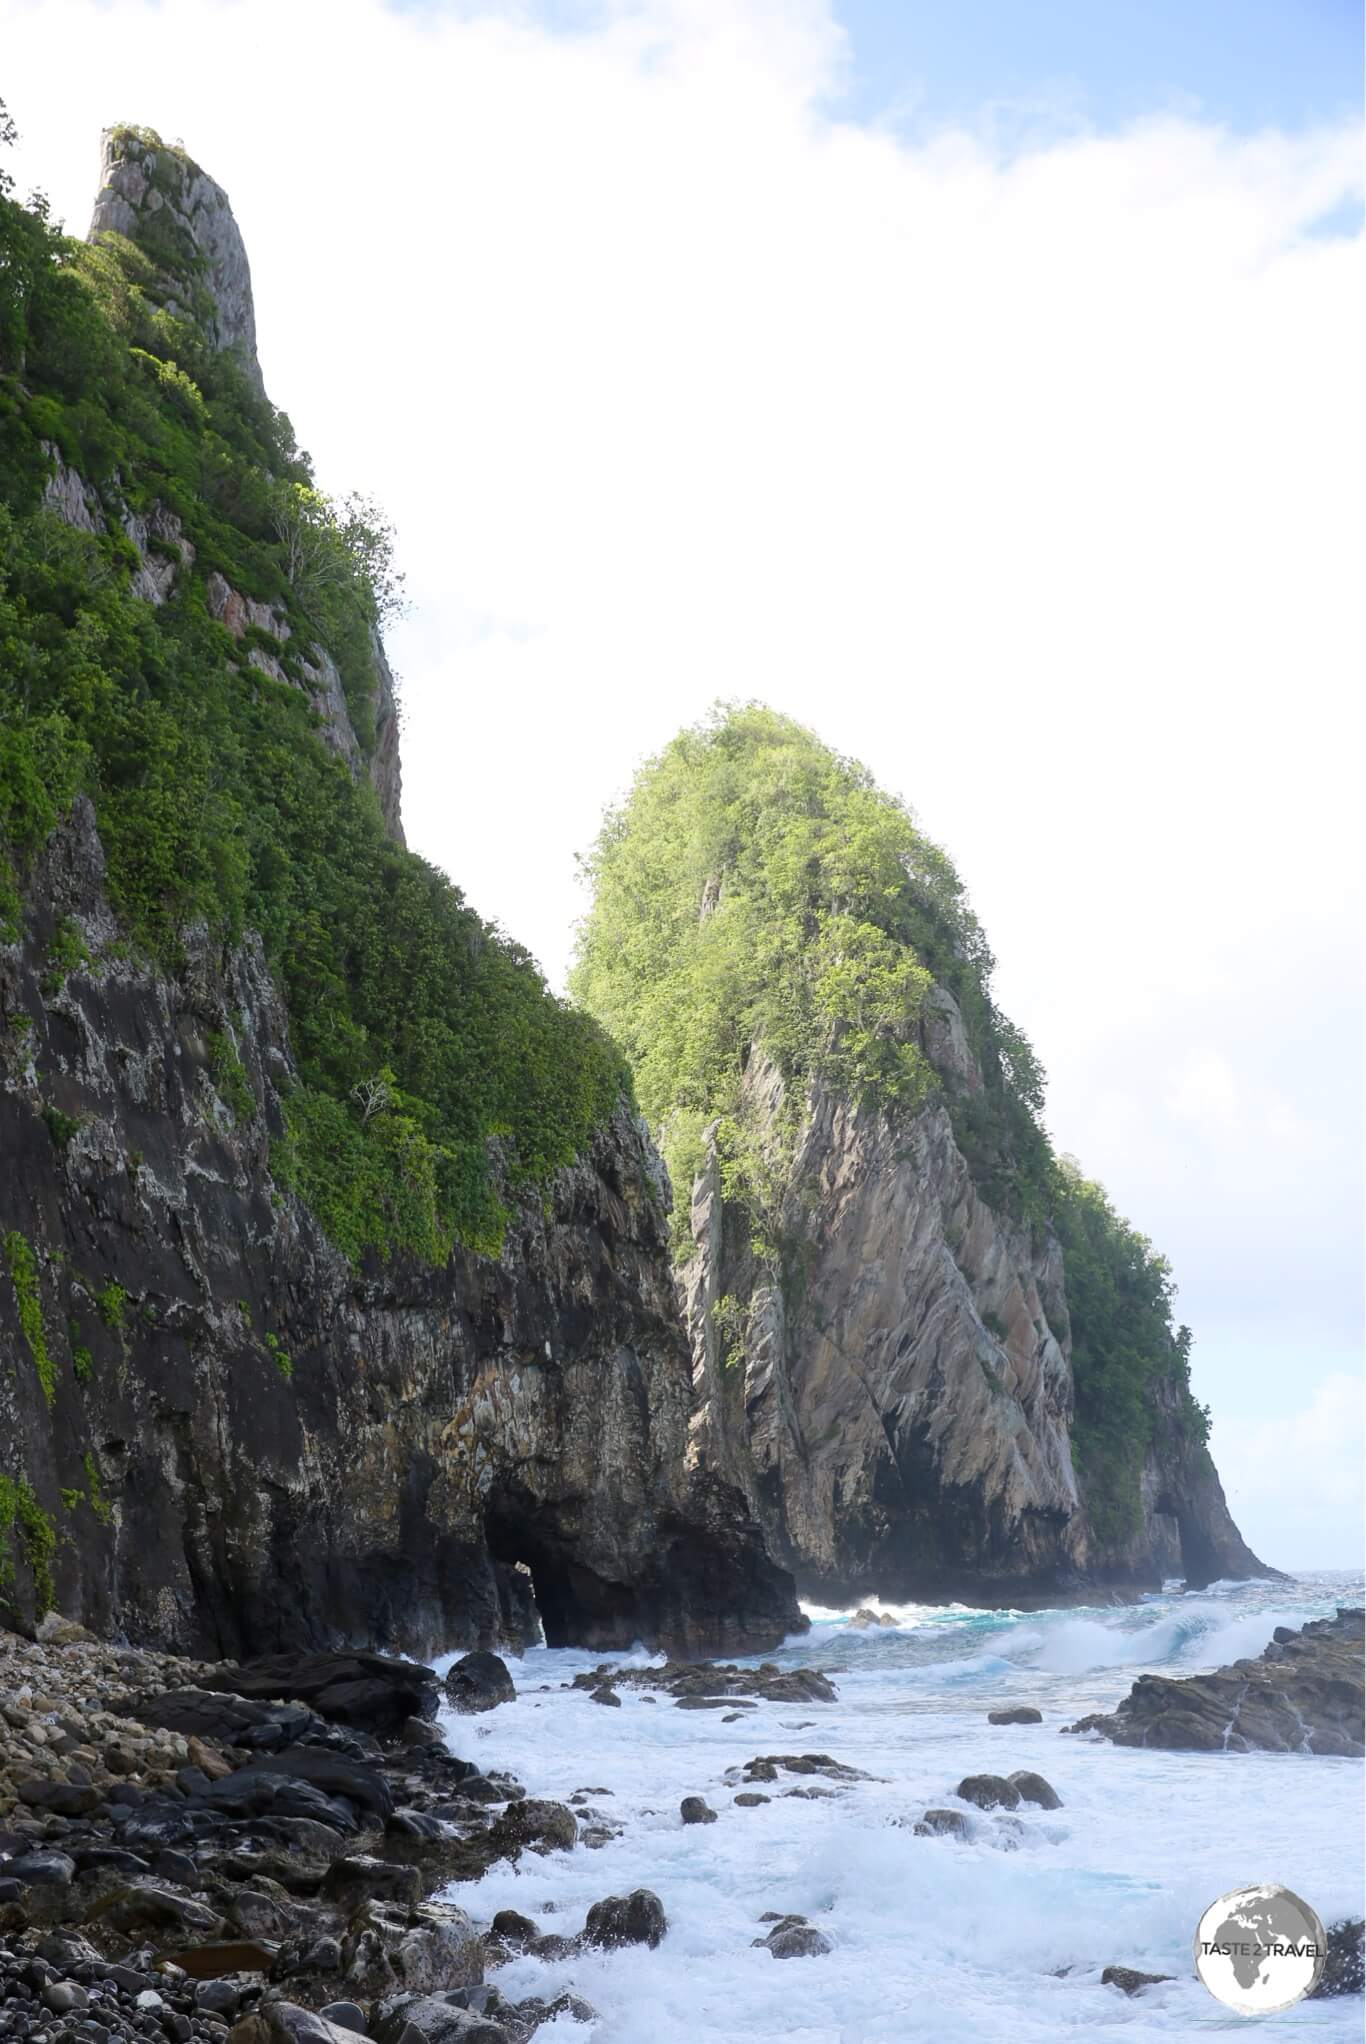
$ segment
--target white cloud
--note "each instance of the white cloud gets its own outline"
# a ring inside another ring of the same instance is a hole
[[[580,902],[571,862],[641,758],[718,695],[758,695],[806,720],[909,798],[959,862],[999,956],[1001,1001],[1034,1036],[1051,1074],[1052,1128],[1174,1258],[1203,1396],[1242,1396],[1233,1331],[1251,1313],[1303,1379],[1354,1338],[1359,1160],[1354,1118],[1357,755],[1350,741],[1361,532],[1360,243],[1314,236],[1314,222],[1360,184],[1356,130],[1243,138],[1172,117],[1002,155],[969,133],[914,143],[825,114],[844,45],[816,0],[685,0],[608,10],[600,32],[552,36],[523,14],[394,13],[361,1],[255,0],[0,1],[7,97],[25,135],[24,169],[78,226],[87,218],[100,124],[131,117],[181,137],[230,191],[253,258],[264,372],[331,486],[374,489],[398,519],[417,613],[395,645],[409,691],[405,759],[409,836],[559,974]]]
[[[1290,1569],[1344,1567],[1362,1560],[1363,1486],[1363,1407],[1361,1379],[1342,1371],[1325,1376],[1299,1409],[1279,1410],[1267,1416],[1231,1406],[1216,1418],[1211,1443],[1232,1509],[1250,1545],[1267,1561]]]

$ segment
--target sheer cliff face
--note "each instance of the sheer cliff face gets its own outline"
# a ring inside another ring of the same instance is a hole
[[[808,1101],[782,1204],[775,1259],[756,1258],[749,1216],[723,1199],[714,1162],[695,1183],[692,1207],[694,1253],[681,1278],[694,1355],[693,1458],[742,1487],[764,1524],[773,1551],[813,1596],[946,1594],[982,1602],[1109,1581],[1154,1584],[1171,1574],[1199,1583],[1261,1569],[1232,1526],[1209,1457],[1186,1444],[1173,1409],[1160,1415],[1141,1483],[1142,1519],[1129,1541],[1106,1548],[1092,1532],[1070,1444],[1072,1385],[1063,1259],[1051,1231],[1019,1225],[994,1212],[978,1194],[941,1103],[899,1125],[817,1088]],[[952,996],[936,988],[921,1024],[922,1047],[941,1072],[969,1087],[981,1084]],[[783,1081],[769,1063],[752,1057],[747,1079],[749,1110],[776,1124]]]
[[[517,1199],[498,1258],[457,1250],[441,1269],[403,1258],[354,1270],[271,1173],[272,1143],[285,1132],[280,1102],[297,1082],[283,1005],[254,938],[227,949],[191,928],[175,972],[139,960],[112,914],[94,809],[81,795],[24,877],[20,940],[0,947],[0,1610],[30,1623],[47,1603],[100,1629],[184,1650],[234,1654],[308,1642],[378,1643],[418,1651],[526,1638],[538,1611],[549,1641],[618,1649],[642,1638],[680,1654],[765,1650],[802,1625],[790,1578],[772,1563],[738,1493],[686,1464],[691,1375],[666,1242],[667,1181],[642,1125],[623,1108],[542,1192]],[[145,236],[146,215],[168,215],[200,252],[217,336],[257,379],[247,262],[220,188],[125,133],[107,155],[95,229]],[[327,744],[375,782],[392,834],[401,836],[396,731],[383,648],[377,746],[367,769],[327,650],[311,646],[302,664]],[[175,516],[159,504],[121,518],[143,564],[130,580],[129,601],[160,606],[199,568]],[[206,607],[264,665],[286,621],[208,574]],[[47,509],[93,534],[121,515],[52,450]]]
[[[639,1124],[623,1112],[540,1200],[520,1204],[499,1260],[457,1253],[443,1270],[396,1266],[359,1279],[270,1175],[269,1146],[292,1070],[282,1010],[254,944],[224,956],[193,947],[185,972],[170,980],[128,962],[104,897],[100,845],[83,799],[37,871],[25,943],[0,950],[0,1003],[7,1018],[0,1097],[3,1226],[30,1245],[51,1405],[14,1283],[0,1281],[0,1429],[60,1535],[52,1562],[57,1607],[92,1624],[173,1647],[227,1653],[311,1640],[379,1641],[421,1651],[525,1635],[533,1589],[550,1640],[621,1648],[642,1637],[683,1653],[767,1648],[800,1623],[789,1579],[771,1564],[735,1493],[684,1474],[690,1375],[668,1262],[662,1168]],[[79,929],[90,959],[54,993],[43,988],[51,937],[61,918]],[[224,1082],[223,1044],[234,1045],[241,1073]],[[32,1588],[21,1566],[15,1593],[32,1614]]]

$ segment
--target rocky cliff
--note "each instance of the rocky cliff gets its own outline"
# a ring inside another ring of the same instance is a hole
[[[985,1602],[1183,1576],[1192,1584],[1263,1572],[1234,1527],[1209,1455],[1182,1428],[1175,1383],[1152,1389],[1153,1438],[1141,1460],[1138,1509],[1129,1527],[1108,1541],[1094,1527],[1073,1452],[1074,1394],[1064,1252],[1054,1231],[994,1210],[977,1189],[942,1097],[908,1119],[857,1105],[818,1082],[807,1097],[774,1228],[780,1256],[756,1255],[748,1207],[725,1199],[714,1145],[691,1197],[692,1252],[680,1273],[694,1356],[693,1456],[741,1487],[765,1526],[771,1549],[814,1597],[840,1602],[872,1590],[893,1598],[938,1594]],[[950,1083],[983,1084],[952,994],[935,987],[918,1028],[923,1051]],[[781,1118],[783,1078],[762,1056],[746,1068],[746,1105],[771,1129]]]
[[[741,1488],[800,1587],[821,1601],[935,1595],[987,1602],[1261,1573],[1232,1521],[1204,1441],[1208,1420],[1189,1392],[1186,1333],[1173,1327],[1168,1268],[1092,1186],[1052,1155],[1040,1124],[1041,1077],[1031,1051],[990,999],[991,958],[947,860],[865,773],[790,721],[752,704],[683,734],[643,770],[627,803],[609,818],[592,864],[597,893],[581,949],[575,989],[625,1046],[675,1177],[693,1185],[688,1227],[674,1237],[694,1360],[693,1461]]]
[[[277,416],[260,409],[247,261],[221,189],[154,137],[124,129],[109,137],[91,260],[0,194],[0,269],[28,264],[30,300],[0,326],[0,513],[7,541],[0,587],[0,1158],[0,1602],[26,1626],[48,1607],[138,1642],[217,1655],[320,1642],[383,1643],[420,1651],[527,1637],[538,1615],[550,1641],[621,1647],[645,1638],[682,1653],[767,1647],[803,1621],[738,1493],[685,1465],[690,1368],[669,1265],[663,1168],[622,1090],[616,1055],[546,993],[529,961],[475,919],[445,881],[401,849],[392,690],[364,584],[303,583],[280,575],[279,486],[250,453],[266,434],[301,475]],[[321,635],[329,618],[349,637],[346,669]],[[150,345],[128,350],[107,305]],[[76,337],[54,349],[55,307]],[[326,1231],[307,1194],[326,1191]]]

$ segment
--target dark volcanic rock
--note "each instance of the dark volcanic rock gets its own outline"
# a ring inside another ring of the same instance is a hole
[[[459,1712],[484,1712],[516,1699],[516,1690],[506,1665],[497,1654],[486,1650],[474,1650],[452,1665],[446,1676],[445,1691],[448,1702]]]
[[[1051,1785],[1042,1775],[1030,1770],[1017,1770],[1009,1776],[1010,1783],[1017,1791],[1021,1801],[1049,1810],[1062,1807],[1061,1799]]]
[[[1121,1745],[1179,1750],[1300,1752],[1360,1757],[1364,1752],[1363,1699],[1363,1611],[1359,1608],[1340,1608],[1334,1619],[1309,1622],[1296,1633],[1282,1627],[1259,1659],[1243,1660],[1211,1674],[1181,1679],[1144,1674],[1112,1715],[1094,1714],[1065,1729],[1075,1732],[1095,1730]]]
[[[717,1822],[717,1813],[709,1807],[702,1797],[695,1795],[683,1797],[680,1807],[680,1814],[684,1825],[705,1825]]]
[[[221,1678],[210,1685],[235,1697],[263,1701],[287,1698],[306,1703],[321,1716],[383,1736],[394,1735],[407,1718],[434,1719],[439,1703],[438,1679],[430,1667],[369,1652],[277,1654],[216,1671]]]
[[[1026,1706],[1015,1706],[988,1712],[987,1716],[989,1724],[1001,1726],[1040,1723],[1042,1719],[1041,1713],[1037,1708]]]
[[[1102,1972],[1102,1984],[1114,1986],[1128,1996],[1134,1996],[1147,1986],[1159,1984],[1168,1980],[1174,1976],[1152,1974],[1119,1965],[1108,1965]]]
[[[1020,1788],[1012,1781],[995,1774],[979,1774],[963,1778],[954,1792],[962,1799],[985,1811],[996,1809],[1012,1810],[1018,1807],[1021,1797]]]
[[[970,1836],[969,1824],[963,1813],[945,1808],[932,1808],[927,1810],[913,1828],[918,1835],[946,1835],[965,1839]]]
[[[607,1948],[638,1944],[657,1947],[667,1931],[667,1920],[660,1898],[648,1889],[637,1889],[625,1897],[607,1897],[591,1906],[588,1912],[583,1936],[585,1944]]]
[[[92,805],[81,795],[26,877],[23,943],[0,947],[0,1235],[21,1235],[32,1254],[55,1367],[52,1406],[27,1365],[5,1418],[13,1454],[49,1521],[60,1522],[62,1493],[95,1469],[108,1510],[79,1512],[50,1562],[57,1608],[102,1634],[233,1659],[349,1639],[425,1651],[525,1637],[537,1611],[549,1643],[616,1651],[643,1640],[679,1655],[764,1652],[805,1627],[790,1577],[768,1558],[757,1523],[733,1487],[687,1468],[691,1370],[668,1250],[666,1184],[643,1124],[623,1105],[544,1190],[503,1196],[509,1221],[499,1257],[458,1249],[440,1269],[401,1257],[358,1276],[299,1199],[272,1179],[271,1156],[294,1071],[284,1006],[254,937],[231,950],[192,930],[175,973],[130,950],[111,911]],[[213,1684],[257,1702],[285,1697],[367,1729],[431,1709],[430,1690],[400,1705],[373,1669],[325,1697],[288,1652],[270,1677],[217,1669]],[[49,951],[58,924],[77,932],[90,958],[51,995]],[[40,1615],[31,1568],[20,1550],[7,1596],[17,1622],[31,1627]],[[228,1110],[215,1089],[214,1044],[241,1060],[241,1113]],[[13,1285],[0,1283],[0,1348],[24,1354]],[[475,1405],[486,1472],[478,1486],[451,1481],[472,1446]],[[68,1117],[82,1134],[59,1149],[43,1111]]]

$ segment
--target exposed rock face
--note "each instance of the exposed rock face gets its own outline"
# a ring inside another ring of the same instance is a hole
[[[714,1478],[684,1473],[690,1378],[665,1241],[662,1169],[639,1124],[623,1112],[540,1200],[520,1203],[497,1262],[458,1251],[441,1271],[398,1264],[357,1276],[270,1174],[270,1140],[282,1131],[277,1089],[293,1083],[284,1012],[254,941],[226,955],[191,939],[185,969],[173,979],[127,959],[108,903],[92,810],[81,798],[34,871],[25,945],[0,949],[0,1236],[16,1230],[31,1248],[53,1396],[49,1407],[11,1278],[0,1272],[0,1431],[45,1511],[66,1530],[51,1561],[59,1610],[141,1641],[221,1654],[365,1641],[423,1652],[528,1636],[527,1565],[548,1639],[614,1649],[648,1638],[684,1655],[758,1650],[802,1625],[789,1579],[771,1564],[739,1498]],[[79,928],[90,961],[44,992],[48,946],[62,916]],[[214,1086],[214,1045],[234,1043],[252,1103],[233,1111]],[[32,1572],[18,1563],[18,1612],[34,1615]]]
[[[130,128],[120,127],[102,133],[101,183],[91,220],[90,238],[104,232],[117,233],[179,265],[188,253],[201,261],[203,286],[209,302],[201,321],[215,346],[236,352],[253,383],[261,389],[250,270],[245,247],[224,190],[176,150],[155,147]]]
[[[1177,1750],[1298,1752],[1360,1757],[1363,1753],[1363,1610],[1340,1608],[1334,1619],[1309,1622],[1297,1631],[1280,1627],[1259,1660],[1243,1660],[1210,1675],[1179,1679],[1144,1674],[1112,1715],[1095,1714],[1066,1729],[1073,1731],[1095,1730],[1121,1745]]]
[[[715,1158],[693,1186],[693,1256],[681,1275],[694,1359],[693,1455],[742,1488],[765,1527],[772,1551],[823,1601],[936,1593],[983,1601],[1062,1592],[1099,1580],[1155,1586],[1172,1573],[1196,1583],[1263,1572],[1231,1523],[1209,1456],[1184,1442],[1175,1411],[1161,1413],[1142,1485],[1143,1524],[1129,1544],[1107,1551],[1092,1532],[1071,1451],[1070,1334],[1061,1251],[1050,1229],[1014,1222],[993,1210],[977,1191],[943,1103],[932,1101],[905,1126],[817,1086],[808,1099],[781,1206],[776,1257],[757,1256],[750,1217],[724,1200]],[[935,987],[920,1025],[922,1049],[946,1080],[973,1093],[983,1085],[952,995]],[[752,1054],[745,1084],[752,1120],[777,1125],[784,1082],[770,1061]]]

